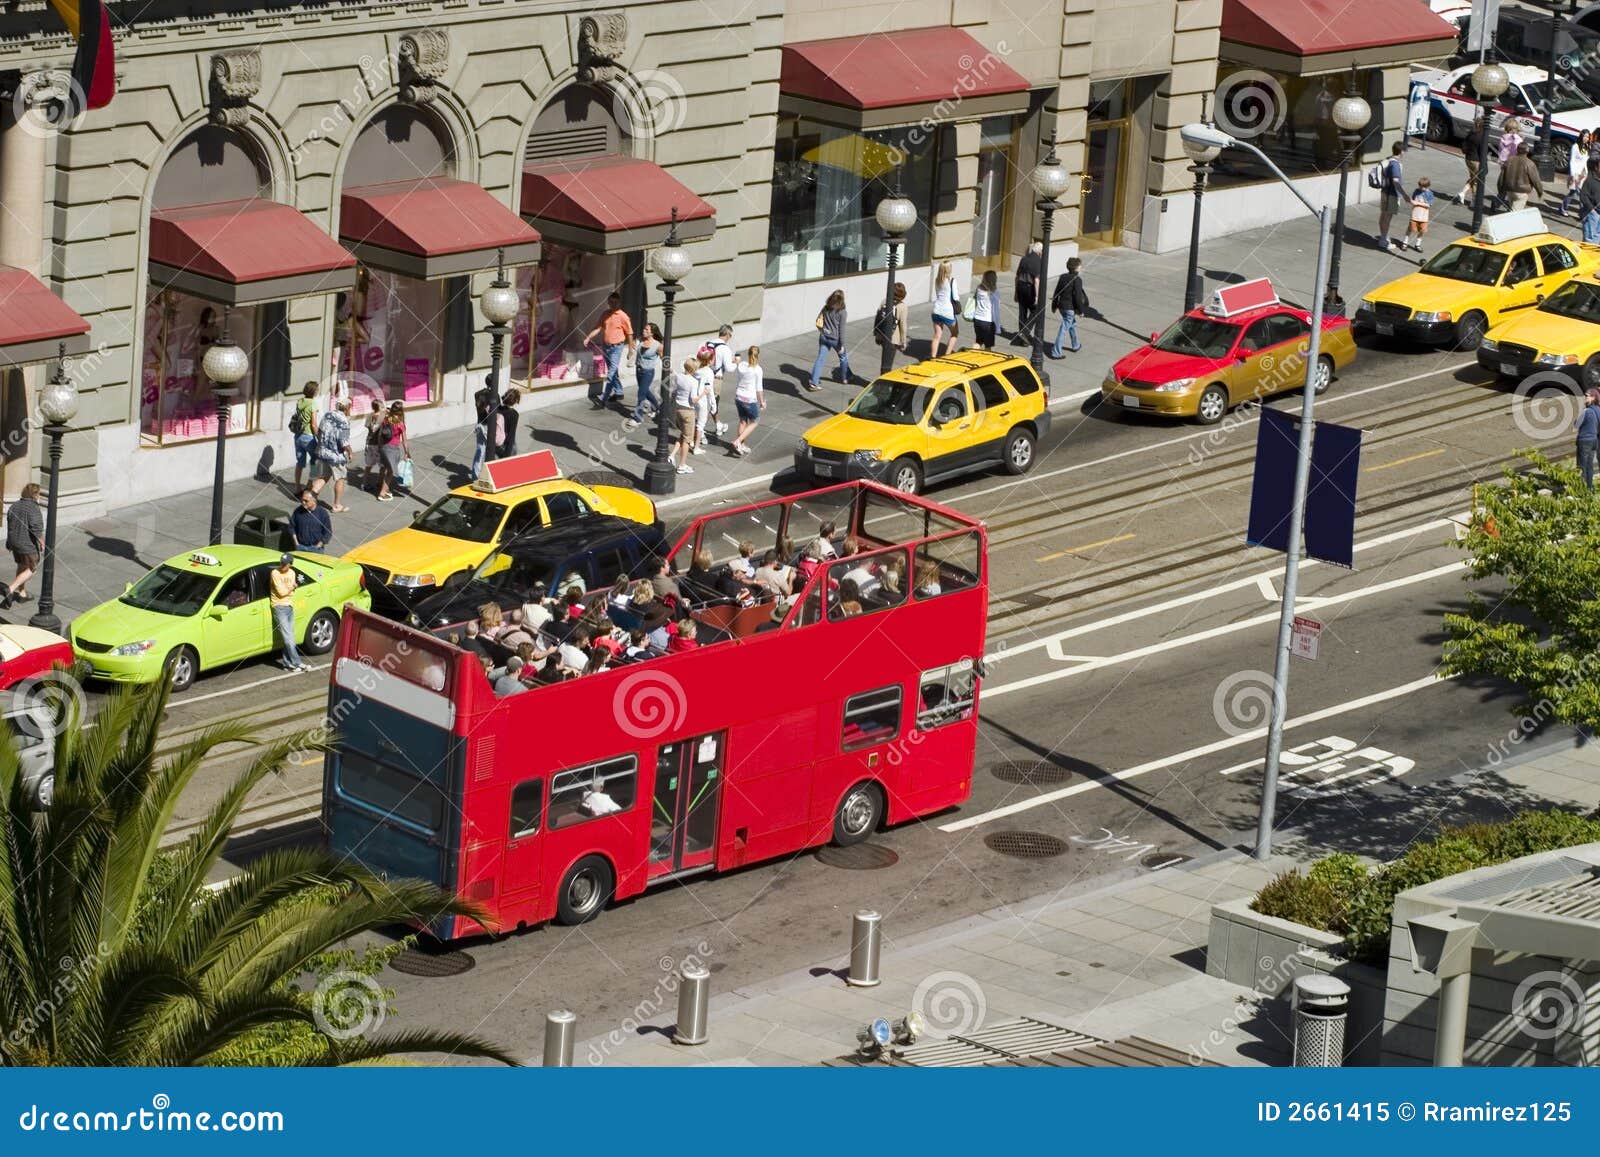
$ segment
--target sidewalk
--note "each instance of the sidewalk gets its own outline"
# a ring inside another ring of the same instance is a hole
[[[1186,252],[1155,256],[1128,249],[1101,249],[1084,255],[1085,285],[1098,315],[1080,321],[1082,351],[1048,363],[1056,412],[1066,414],[1094,392],[1113,362],[1171,322],[1181,309]],[[202,544],[211,511],[208,479],[196,479],[193,491],[165,500],[120,508],[60,529],[56,599],[63,621],[121,590],[157,562]],[[815,336],[805,334],[767,345],[762,354],[769,405],[748,458],[737,459],[714,447],[693,461],[696,473],[678,478],[678,493],[662,505],[669,520],[693,511],[695,499],[762,482],[788,469],[794,440],[807,428],[845,405],[856,391],[825,378],[821,394],[803,390],[816,350]],[[621,413],[593,411],[580,389],[536,396],[524,409],[521,441],[524,449],[553,448],[563,471],[614,470],[639,480],[654,449],[653,423],[624,433]],[[346,498],[352,512],[335,517],[335,551],[344,552],[373,536],[408,525],[415,511],[464,479],[474,446],[470,426],[414,440],[415,496],[385,505],[353,487]],[[1222,282],[1270,275],[1286,299],[1309,303],[1314,291],[1315,225],[1311,217],[1206,243],[1201,255],[1209,289]],[[1379,252],[1370,243],[1375,207],[1352,206],[1344,255],[1343,295],[1353,303],[1364,289],[1405,273],[1416,261]],[[286,511],[292,507],[292,457],[285,433],[283,450],[291,468],[225,485],[225,540],[232,541],[232,524],[245,509],[265,505]],[[847,335],[858,379],[876,374],[880,354],[870,335],[872,303],[857,301]],[[1429,172],[1444,191],[1458,190],[1465,171],[1458,156],[1432,149],[1407,154],[1407,180]],[[1427,252],[1458,236],[1456,220],[1470,218],[1469,209],[1440,204]],[[926,357],[931,328],[925,309],[913,311],[910,358]],[[1006,333],[1016,324],[1008,275],[1000,283]],[[11,621],[26,621],[33,603],[12,611]],[[1025,353],[1025,347],[1001,339],[999,350]],[[1056,318],[1052,314],[1045,340],[1054,341]]]
[[[672,1043],[676,995],[650,1001],[646,1016],[578,1043],[577,1065],[811,1065],[846,1061],[856,1049],[856,1034],[878,1016],[894,1021],[915,1009],[927,1024],[926,1042],[978,1033],[1024,1017],[1109,1042],[1138,1038],[1194,1060],[1232,1066],[1287,1065],[1293,1049],[1285,1002],[1206,974],[1205,949],[1212,905],[1252,895],[1276,874],[1337,849],[1306,846],[1293,832],[1278,835],[1283,853],[1264,864],[1232,849],[1067,898],[1057,894],[957,921],[906,940],[893,939],[893,912],[885,912],[880,986],[856,989],[845,984],[850,912],[838,910],[840,958],[711,998],[707,1043],[695,1047]],[[1498,767],[1459,774],[1415,791],[1459,806],[1437,810],[1444,819],[1495,818],[1495,799],[1519,808],[1560,805],[1586,812],[1600,804],[1600,745],[1557,741],[1529,753],[1510,747]]]

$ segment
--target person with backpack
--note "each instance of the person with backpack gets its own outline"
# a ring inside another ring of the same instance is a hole
[[[348,397],[340,397],[324,415],[318,427],[317,438],[318,471],[310,487],[318,496],[327,482],[332,480],[334,489],[332,511],[336,513],[348,512],[349,508],[342,503],[348,472],[348,464],[352,451],[350,442],[351,430],[349,415],[352,403]]]
[[[486,379],[486,384],[474,394],[475,418],[474,433],[475,445],[471,468],[471,476],[474,481],[480,477],[485,462],[489,457],[489,450],[494,431],[498,401],[492,379]]]
[[[824,306],[815,319],[815,327],[818,332],[818,352],[805,389],[814,392],[820,390],[819,381],[829,350],[837,355],[839,363],[837,377],[843,383],[848,383],[851,378],[845,342],[845,328],[847,317],[844,291],[836,289],[829,295]]]
[[[710,365],[714,383],[710,403],[709,415],[712,420],[715,434],[720,437],[727,433],[728,425],[719,419],[719,405],[721,390],[731,381],[736,387],[738,375],[737,359],[731,346],[732,326],[725,324],[720,327],[718,336],[708,341],[701,351],[709,350],[713,356]]]
[[[514,456],[517,452],[517,429],[519,417],[516,407],[520,402],[520,392],[514,388],[509,388],[503,394],[496,412],[494,445],[496,459],[502,459]]]
[[[1061,322],[1052,347],[1048,352],[1050,359],[1059,360],[1063,357],[1062,342],[1069,337],[1071,341],[1070,352],[1079,352],[1081,348],[1077,331],[1077,317],[1089,311],[1089,302],[1082,283],[1080,258],[1074,257],[1068,260],[1065,272],[1059,277],[1052,295],[1051,305],[1055,312],[1061,315]]]
[[[295,473],[294,478],[296,491],[302,489],[304,473],[312,467],[315,460],[316,434],[316,398],[319,383],[309,381],[304,384],[302,396],[296,403],[288,422],[288,428],[294,440],[295,462]]]
[[[1392,252],[1397,247],[1388,235],[1390,226],[1401,205],[1403,198],[1409,205],[1409,198],[1405,196],[1403,168],[1400,158],[1405,148],[1400,142],[1395,142],[1391,149],[1391,156],[1378,166],[1379,178],[1376,186],[1381,190],[1377,245],[1381,251]],[[1373,181],[1369,173],[1369,185]]]

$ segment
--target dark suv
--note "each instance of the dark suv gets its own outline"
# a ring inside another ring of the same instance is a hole
[[[591,515],[578,522],[546,528],[503,546],[488,557],[466,584],[441,591],[417,604],[407,617],[416,626],[431,630],[476,618],[478,606],[491,601],[509,609],[529,601],[536,590],[556,596],[577,581],[587,591],[610,587],[618,577],[650,577],[668,550],[662,523],[650,526],[625,518],[607,515]]]

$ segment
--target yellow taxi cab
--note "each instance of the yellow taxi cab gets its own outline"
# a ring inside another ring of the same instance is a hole
[[[544,450],[487,463],[479,480],[451,491],[415,516],[411,526],[377,537],[349,551],[343,558],[361,565],[376,609],[386,613],[405,612],[417,595],[466,581],[495,548],[528,532],[592,514],[616,515],[651,526],[658,521],[653,501],[626,486],[562,477],[551,451]]]
[[[1531,374],[1552,372],[1567,378],[1582,389],[1600,387],[1600,274],[1584,273],[1567,281],[1533,310],[1519,314],[1490,330],[1478,346],[1477,359],[1481,366],[1501,376],[1520,379]]]
[[[1455,344],[1463,349],[1475,349],[1488,330],[1522,311],[1534,309],[1572,276],[1600,269],[1600,246],[1585,244],[1548,232],[1537,207],[1486,217],[1482,232],[1444,247],[1413,272],[1364,295],[1353,321],[1359,329],[1422,344]]]
[[[892,370],[874,380],[844,411],[806,430],[793,452],[795,472],[805,482],[816,484],[868,478],[907,493],[918,493],[929,483],[999,465],[1011,474],[1024,474],[1033,467],[1038,440],[1049,430],[1048,392],[1026,359],[990,351],[964,350]]]
[[[1217,289],[1202,307],[1190,311],[1149,343],[1118,360],[1100,386],[1103,403],[1126,410],[1197,419],[1202,424],[1216,423],[1235,404],[1305,387],[1311,327],[1309,311],[1280,302],[1269,280],[1260,279]],[[1355,360],[1356,348],[1348,320],[1324,315],[1314,385],[1317,395],[1326,391],[1336,374]]]

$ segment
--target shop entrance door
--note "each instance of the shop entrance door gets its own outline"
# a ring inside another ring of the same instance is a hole
[[[1011,193],[1015,174],[1015,148],[1016,117],[993,117],[983,120],[978,161],[977,203],[973,227],[972,259],[975,276],[991,269],[1002,272],[1009,264],[1012,205]]]
[[[1124,82],[1105,82],[1092,85],[1087,130],[1085,167],[1082,178],[1079,244],[1088,248],[1121,244],[1121,207],[1124,202],[1125,156],[1130,127],[1127,86]]]

